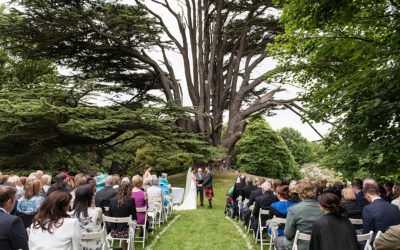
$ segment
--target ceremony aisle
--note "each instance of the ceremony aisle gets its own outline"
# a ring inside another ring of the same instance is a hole
[[[206,197],[204,203],[205,207],[200,207],[198,199],[198,209],[191,211],[174,211],[176,220],[167,228],[162,233],[158,239],[154,238],[149,243],[148,249],[166,250],[179,249],[201,249],[212,250],[221,249],[225,250],[236,249],[260,249],[254,243],[254,239],[249,235],[247,235],[243,227],[239,226],[237,221],[235,222],[225,217],[224,212],[226,201],[226,194],[230,187],[234,182],[234,176],[231,174],[213,174],[213,183],[215,195],[213,205],[214,206],[211,210],[206,207],[208,203]],[[181,175],[171,176],[169,179],[173,186],[185,187],[185,175]]]

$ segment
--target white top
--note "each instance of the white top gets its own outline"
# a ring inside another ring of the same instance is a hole
[[[400,210],[400,198],[398,198],[391,201],[393,202],[390,202],[394,205],[398,206]]]
[[[160,187],[156,186],[149,186],[146,191],[147,193],[149,210],[151,211],[160,209],[163,201],[162,191]]]
[[[53,228],[53,233],[50,233],[41,229],[35,229],[32,224],[30,231],[29,242],[29,249],[32,250],[81,250],[82,248],[80,242],[80,232],[79,223],[77,219],[73,218],[64,218],[64,221],[61,227]]]

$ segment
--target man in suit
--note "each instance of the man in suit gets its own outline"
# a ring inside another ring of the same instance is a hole
[[[265,182],[265,178],[261,177],[257,177],[256,179],[256,183],[257,187],[256,189],[250,192],[249,201],[247,204],[247,207],[248,209],[245,209],[244,213],[244,221],[245,225],[248,225],[251,215],[251,211],[249,210],[248,210],[254,203],[256,198],[259,196],[260,196],[264,193],[262,193],[261,185]]]
[[[16,249],[28,250],[28,240],[26,230],[23,223],[22,219],[16,216],[9,214],[14,207],[16,199],[16,188],[9,186],[0,186],[0,245],[0,249],[12,249],[12,250]]]
[[[256,232],[258,225],[258,220],[260,209],[264,209],[269,210],[270,207],[272,203],[278,201],[278,198],[273,194],[272,190],[272,186],[270,182],[269,181],[265,181],[261,186],[262,191],[262,195],[255,198],[254,208],[253,212],[252,223],[253,232]],[[262,216],[261,220],[265,222],[268,218],[268,216]]]
[[[247,176],[245,180],[246,184],[244,188],[242,189],[242,193],[243,199],[250,199],[250,196],[251,192],[258,188],[256,187],[258,186],[253,185],[253,180],[251,176]]]
[[[242,191],[245,186],[245,176],[243,175],[240,176],[240,181],[239,183],[235,183],[232,195],[233,203],[233,209],[232,218],[234,218],[238,216],[239,215],[239,211],[238,200],[239,196],[242,196],[242,200],[243,198]]]
[[[109,215],[109,211],[110,203],[111,199],[117,195],[118,191],[113,188],[113,176],[107,176],[104,182],[105,183],[105,187],[101,190],[96,193],[95,198],[95,206],[98,207],[102,208],[104,214],[107,216]]]
[[[311,234],[312,230],[312,226],[314,222],[322,216],[322,213],[319,204],[316,200],[316,190],[313,184],[309,181],[300,181],[298,189],[299,191],[299,195],[302,201],[296,204],[291,206],[288,210],[284,232],[284,236],[280,236],[275,238],[274,242],[276,250],[281,250],[292,249],[295,236],[297,230],[303,233]],[[298,241],[298,250],[309,250],[309,241]]]
[[[365,198],[362,190],[363,186],[363,182],[359,179],[354,179],[351,184],[354,192],[356,196],[356,203],[362,208],[367,205],[368,205],[368,203]]]
[[[212,175],[210,170],[209,167],[205,167],[206,175],[203,182],[202,186],[204,187],[206,196],[208,200],[209,204],[208,208],[211,209],[212,209],[212,200],[214,196],[212,182]]]
[[[381,198],[379,195],[379,191],[378,187],[372,184],[366,184],[363,189],[364,195],[366,199],[370,204],[364,207],[362,215],[363,223],[363,233],[367,233],[372,230],[375,234],[379,231],[385,232],[390,226],[400,224],[400,212],[397,206],[394,205]]]
[[[50,187],[47,193],[47,197],[51,192],[58,190],[61,190],[65,192],[69,193],[73,190],[72,189],[67,183],[67,178],[65,174],[63,173],[59,173],[61,174],[56,175],[55,179],[55,183],[52,185]]]
[[[197,196],[201,197],[200,198],[200,206],[203,207],[204,207],[204,189],[202,185],[204,181],[204,176],[202,170],[202,168],[198,168],[197,171],[197,173],[195,174],[197,185]]]

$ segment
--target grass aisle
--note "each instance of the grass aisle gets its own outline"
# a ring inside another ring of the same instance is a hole
[[[198,209],[191,211],[175,211],[174,213],[181,216],[165,232],[160,238],[153,249],[163,250],[168,249],[205,249],[209,250],[214,249],[249,249],[246,241],[232,222],[224,217],[224,212],[226,197],[226,192],[233,183],[234,177],[231,174],[227,175],[213,175],[213,183],[215,195],[213,205],[213,210],[207,209],[207,202],[205,198],[205,207],[201,208],[198,202]],[[172,186],[185,187],[185,175],[178,175],[169,178]],[[250,236],[247,240],[251,242],[253,249],[259,249],[253,245],[254,241]]]

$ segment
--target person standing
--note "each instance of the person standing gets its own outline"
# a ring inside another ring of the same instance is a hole
[[[8,214],[13,210],[16,200],[16,188],[9,186],[0,186],[0,245],[0,249],[17,249],[28,250],[28,240],[25,228],[22,219],[16,216]]]
[[[201,197],[200,198],[200,206],[203,207],[204,207],[204,189],[203,187],[204,177],[203,173],[202,168],[198,168],[197,171],[196,175],[195,173],[197,188],[197,196]]]
[[[205,169],[206,173],[203,184],[202,184],[205,190],[205,194],[208,200],[209,204],[208,208],[211,209],[212,209],[212,200],[214,196],[212,182],[212,174],[209,168],[210,167],[206,167]]]

